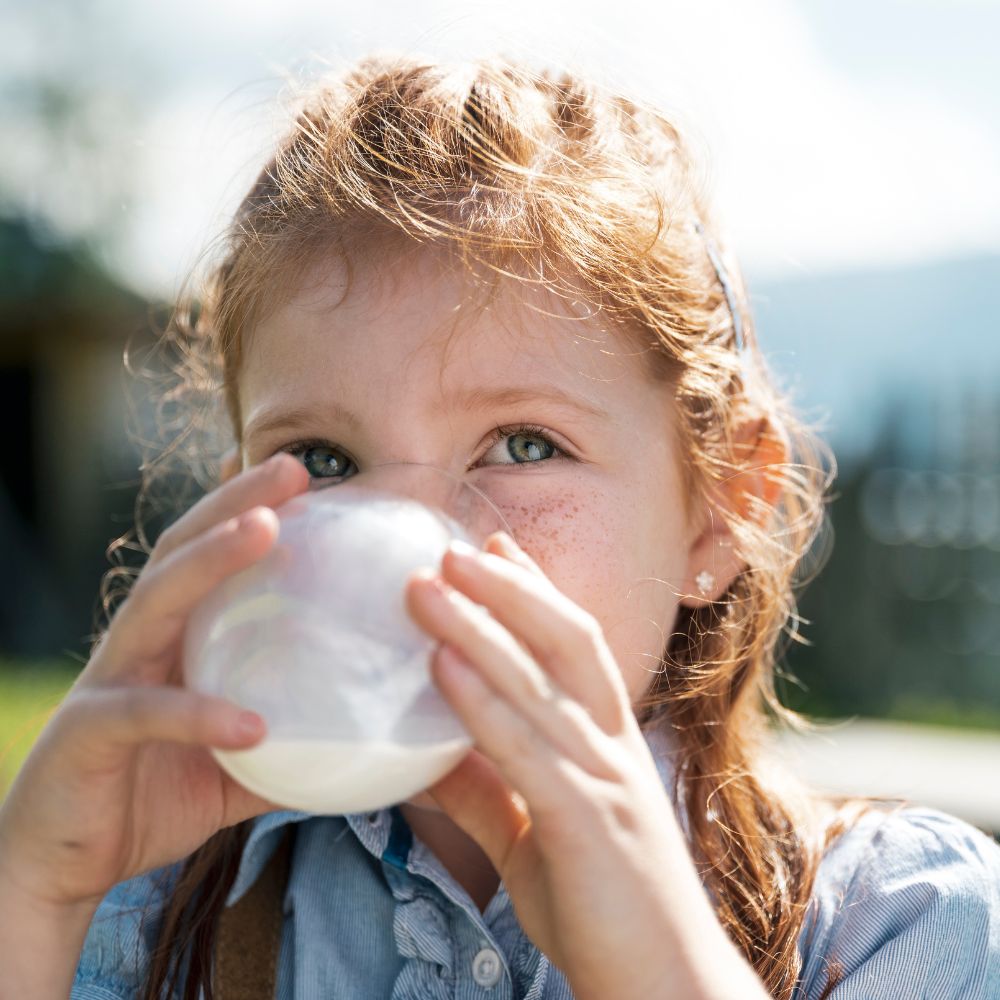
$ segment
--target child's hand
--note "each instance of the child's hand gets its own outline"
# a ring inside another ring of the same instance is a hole
[[[625,684],[597,620],[558,590],[531,559],[499,532],[488,539],[486,550],[465,558],[445,554],[442,576],[414,573],[408,593],[412,615],[429,634],[443,642],[432,663],[433,678],[477,743],[459,766],[428,791],[446,813],[482,847],[503,880],[525,933],[566,974],[577,996],[654,996],[686,977],[672,963],[680,941],[671,939],[670,924],[681,916],[721,961],[729,961],[728,943],[707,902],[651,754],[633,714]],[[485,605],[492,618],[473,605]]]
[[[220,829],[276,807],[236,785],[216,764],[207,748],[239,749],[255,745],[264,735],[263,721],[253,714],[245,721],[238,706],[182,688],[180,646],[187,618],[199,600],[224,579],[254,563],[270,549],[277,536],[277,518],[271,509],[307,488],[308,476],[303,466],[285,454],[236,476],[198,502],[162,535],[126,601],[119,608],[97,650],[42,733],[0,808],[0,884],[15,886],[24,897],[63,905],[97,901],[117,882],[186,856]]]

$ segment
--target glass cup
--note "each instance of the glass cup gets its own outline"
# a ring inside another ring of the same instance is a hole
[[[211,750],[217,761],[240,784],[277,805],[315,813],[338,814],[368,811],[397,803],[427,788],[454,767],[471,748],[473,740],[431,680],[428,664],[438,644],[411,619],[404,606],[404,581],[417,567],[438,567],[450,540],[457,537],[479,548],[491,532],[512,530],[495,505],[479,490],[444,470],[414,463],[388,463],[337,483],[299,495],[275,509],[281,526],[275,546],[262,560],[216,587],[190,616],[183,643],[183,678],[191,689],[228,699],[263,716],[269,729],[264,740],[253,748],[237,751]]]

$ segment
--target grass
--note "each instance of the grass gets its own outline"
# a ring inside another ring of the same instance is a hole
[[[950,728],[979,729],[995,733],[1000,732],[1000,707],[986,702],[975,704],[960,704],[951,699],[940,697],[915,697],[911,695],[898,695],[885,717],[892,720],[931,726],[940,726]]]
[[[0,799],[4,795],[38,735],[79,672],[81,666],[68,661],[13,662],[0,660]]]

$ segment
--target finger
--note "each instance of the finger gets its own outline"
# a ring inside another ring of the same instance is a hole
[[[70,734],[77,756],[93,765],[112,764],[121,758],[122,748],[152,741],[163,741],[228,749],[244,749],[259,742],[267,732],[265,722],[256,712],[249,712],[226,700],[203,695],[182,688],[129,686],[85,689],[65,701],[52,725]]]
[[[139,671],[151,662],[157,662],[178,642],[191,611],[210,591],[228,577],[250,566],[269,551],[277,538],[279,527],[276,514],[269,507],[256,507],[220,524],[182,546],[154,567],[146,567],[127,598],[117,611],[105,640],[88,667],[88,678],[106,680]],[[162,663],[164,673],[158,676],[136,676],[137,680],[162,684],[171,663]]]
[[[485,550],[501,556],[524,567],[535,574],[551,583],[547,575],[535,561],[516,543],[511,535],[506,532],[500,531],[488,536],[483,546]]]
[[[563,814],[574,807],[577,794],[571,772],[581,770],[566,756],[554,751],[550,742],[525,716],[515,710],[481,675],[474,665],[455,648],[446,644],[437,651],[431,662],[432,678],[475,741],[475,746],[495,764],[499,776],[522,796],[533,817]]]
[[[525,566],[490,553],[452,547],[445,555],[442,565],[446,578],[477,604],[484,605],[494,617],[531,651],[535,659],[565,692],[583,706],[602,729],[611,734],[619,733],[630,715],[629,698],[620,670],[596,620],[549,582],[526,570]]]
[[[203,497],[183,515],[161,534],[146,565],[158,563],[185,544],[214,526],[237,516],[255,506],[276,507],[306,489],[309,482],[308,472],[303,465],[287,453],[281,452],[237,475]]]
[[[473,663],[485,682],[519,714],[525,718],[539,738],[548,741],[548,753],[559,752],[577,762],[581,768],[597,773],[604,771],[604,764],[596,750],[597,727],[585,708],[561,690],[517,642],[506,628],[465,596],[436,577],[426,577],[418,573],[409,592],[414,601],[418,623],[424,623],[428,631]]]

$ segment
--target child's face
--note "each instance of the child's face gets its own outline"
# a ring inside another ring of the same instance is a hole
[[[654,384],[626,341],[597,319],[572,320],[556,297],[506,278],[490,308],[475,312],[473,285],[458,269],[444,270],[442,255],[425,249],[405,259],[394,258],[382,272],[356,264],[349,294],[342,302],[346,273],[338,257],[325,258],[291,299],[264,319],[247,341],[238,386],[243,418],[243,466],[255,465],[296,440],[319,439],[333,449],[333,474],[355,475],[375,465],[395,461],[429,464],[455,473],[484,492],[504,514],[515,537],[559,589],[598,619],[634,702],[648,686],[674,622],[680,592],[693,593],[692,578],[707,567],[692,560],[693,535],[685,521],[680,464],[674,440],[672,391],[667,383]],[[535,436],[509,435],[487,448],[490,433],[500,425],[538,424],[567,458]],[[472,407],[461,399],[471,391],[494,392],[506,388],[525,393],[523,401]],[[536,388],[541,392],[557,391],[602,415],[526,394]],[[337,406],[358,416],[356,426],[334,412]],[[300,415],[276,425],[275,417],[293,411]]]

